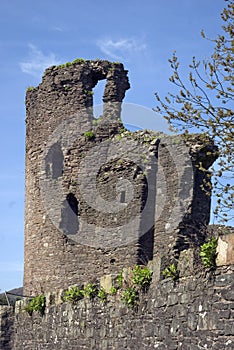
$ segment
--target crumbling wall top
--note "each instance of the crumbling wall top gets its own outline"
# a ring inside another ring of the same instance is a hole
[[[88,60],[79,59],[57,66],[52,66],[46,69],[42,79],[42,83],[34,90],[40,90],[49,92],[56,90],[68,94],[69,90],[76,87],[82,93],[85,95],[92,96],[92,90],[100,80],[106,79],[107,81],[103,99],[104,102],[122,102],[125,95],[126,90],[130,88],[130,86],[127,75],[127,70],[125,70],[123,64],[118,62],[110,62],[106,60]],[[82,107],[89,107],[90,103],[86,100]]]

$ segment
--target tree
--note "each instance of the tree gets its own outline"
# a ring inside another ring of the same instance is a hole
[[[233,108],[234,86],[234,28],[233,24],[234,14],[234,0],[225,0],[226,6],[222,12],[221,17],[223,21],[222,32],[216,39],[208,39],[205,35],[203,30],[201,33],[202,37],[214,43],[213,55],[207,59],[200,62],[193,57],[191,66],[189,64],[189,75],[186,81],[182,80],[179,70],[179,61],[175,52],[169,61],[172,69],[173,73],[169,80],[173,83],[176,88],[176,93],[170,93],[162,100],[158,93],[155,94],[158,105],[154,110],[164,115],[174,131],[181,132],[202,132],[208,134],[215,142],[219,147],[220,156],[216,164],[211,170],[213,177],[213,192],[217,199],[217,205],[214,211],[215,217],[220,221],[227,221],[233,218],[234,185],[232,181],[234,177],[234,160],[233,156],[234,146],[234,117]]]

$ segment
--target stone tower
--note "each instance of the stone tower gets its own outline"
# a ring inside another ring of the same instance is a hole
[[[214,152],[216,149],[207,138],[196,136],[189,138],[167,137],[147,131],[130,133],[124,129],[120,118],[121,104],[129,85],[127,73],[122,64],[99,60],[85,61],[80,59],[71,63],[47,69],[39,86],[27,92],[26,101],[26,183],[24,295],[33,295],[91,281],[105,274],[118,272],[122,267],[154,261],[157,266],[170,259],[177,258],[184,249],[195,247],[203,241],[204,235],[201,229],[209,222],[210,198],[200,189],[207,174],[198,168],[201,163],[207,170],[215,158]],[[103,99],[103,116],[97,120],[93,117],[93,89],[100,80],[107,79]]]

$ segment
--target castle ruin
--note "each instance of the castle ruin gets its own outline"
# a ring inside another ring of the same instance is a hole
[[[71,63],[47,69],[39,86],[28,90],[26,96],[26,175],[24,295],[31,297],[44,293],[46,297],[46,306],[44,315],[34,311],[30,316],[24,309],[25,303],[20,301],[14,306],[0,306],[0,350],[70,350],[155,349],[164,350],[233,349],[233,312],[234,308],[233,283],[234,272],[233,243],[233,230],[226,235],[221,232],[216,270],[205,270],[199,255],[201,245],[206,240],[210,211],[210,201],[209,168],[217,157],[217,148],[206,135],[168,135],[147,130],[131,132],[124,128],[121,118],[121,108],[125,93],[130,87],[126,71],[121,63],[114,63],[103,60],[86,61],[79,59]],[[147,293],[141,294],[137,308],[132,309],[122,304],[120,295],[108,295],[108,301],[105,305],[98,300],[83,299],[74,305],[61,301],[61,293],[71,286],[92,282],[112,280],[122,270],[126,271],[135,265],[147,265],[154,274]],[[106,79],[102,116],[95,118],[93,111],[93,90],[99,80]],[[179,271],[179,280],[163,279],[163,270],[174,263]]]
[[[27,119],[26,144],[26,195],[25,218],[25,259],[24,292],[26,296],[54,290],[95,278],[99,278],[104,274],[117,272],[121,268],[138,264],[146,264],[150,261],[161,261],[166,255],[165,264],[174,257],[179,258],[180,252],[191,247],[195,248],[204,241],[204,227],[209,223],[210,199],[200,187],[204,182],[206,175],[199,167],[200,162],[206,170],[214,162],[216,148],[211,141],[198,136],[185,141],[181,140],[177,137],[167,137],[148,132],[125,133],[121,119],[121,104],[129,85],[127,74],[122,64],[98,61],[83,61],[62,67],[52,67],[47,70],[40,85],[27,93],[26,100]],[[107,79],[103,99],[103,115],[98,121],[93,118],[93,88],[101,79]]]

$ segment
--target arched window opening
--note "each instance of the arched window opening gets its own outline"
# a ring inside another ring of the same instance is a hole
[[[104,80],[99,80],[95,87],[93,89],[93,114],[95,119],[98,119],[103,113],[103,97],[106,83],[106,79],[102,79]]]

